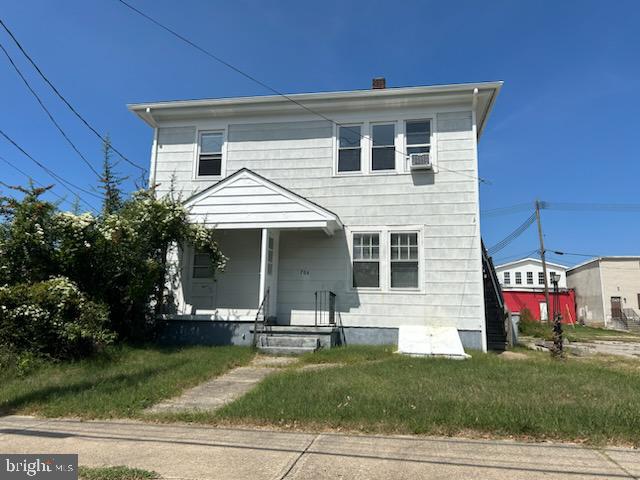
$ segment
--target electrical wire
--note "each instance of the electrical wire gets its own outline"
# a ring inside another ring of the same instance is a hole
[[[481,211],[480,213],[483,218],[494,217],[503,215],[507,215],[524,211],[532,209],[532,203],[521,203],[514,205]]]
[[[2,161],[8,165],[12,168],[26,177],[37,185],[44,188],[48,187],[48,186],[37,180],[22,170],[14,164],[2,156],[0,154],[0,161]],[[72,202],[66,198],[60,195],[52,189],[48,191],[62,202],[66,202],[72,205]],[[3,182],[0,183],[9,186]]]
[[[512,232],[503,239],[492,247],[487,250],[490,256],[492,256],[496,253],[503,249],[508,245],[514,240],[524,233],[536,220],[536,216],[535,211],[520,225]]]
[[[337,126],[348,130],[364,139],[368,139],[360,131],[350,128],[307,106],[288,95],[282,92],[252,75],[242,70],[219,56],[204,48],[140,10],[124,0],[116,0],[139,15],[198,51],[269,91],[293,103],[306,111],[327,121]],[[491,184],[491,182],[481,177],[454,170],[438,165],[438,168],[453,173],[471,178],[485,184]],[[395,152],[407,157],[406,152],[402,152],[394,148]]]
[[[0,42],[0,48],[3,52],[18,75],[22,80],[27,88],[31,93],[57,129],[67,142],[82,160],[100,180],[101,176],[99,173],[81,152],[65,132],[49,110],[47,108],[40,97],[31,86],[4,46]]]
[[[54,172],[36,159],[27,152],[1,129],[0,130],[0,134],[16,148],[52,177],[60,181],[62,186],[71,193],[75,195],[93,210],[97,212],[95,208],[81,196],[70,188],[74,188],[99,199],[102,200],[102,197],[82,188],[63,178]]]
[[[548,210],[580,211],[589,212],[601,211],[616,212],[640,212],[640,204],[614,204],[592,203],[572,203],[550,202],[541,202],[541,208]]]
[[[62,94],[53,84],[42,71],[31,57],[22,46],[15,36],[2,20],[0,18],[0,24],[11,38],[18,48],[35,69],[40,76],[49,86],[53,91],[84,125],[90,130],[104,143],[106,143],[106,138],[101,135],[77,110]],[[129,159],[111,144],[111,149],[121,158],[126,162],[146,173],[146,169]]]

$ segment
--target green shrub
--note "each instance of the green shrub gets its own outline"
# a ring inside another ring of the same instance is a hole
[[[105,305],[88,300],[75,284],[65,277],[58,277],[52,279],[31,284],[19,284],[0,288],[0,348],[6,352],[14,352],[21,363],[33,361],[30,356],[58,359],[70,359],[79,358],[93,352],[102,346],[114,342],[115,336],[108,328],[108,311]],[[29,365],[17,365],[23,369]]]

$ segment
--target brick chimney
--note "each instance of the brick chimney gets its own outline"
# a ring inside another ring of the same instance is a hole
[[[372,79],[372,89],[385,89],[386,87],[386,79],[383,77],[377,77]]]

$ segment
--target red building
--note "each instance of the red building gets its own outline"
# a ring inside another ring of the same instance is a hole
[[[536,258],[524,258],[496,266],[496,270],[502,289],[506,305],[511,312],[520,313],[525,307],[530,311],[533,318],[537,320],[549,318],[553,319],[554,297],[551,279],[557,277],[559,290],[558,296],[560,311],[564,323],[576,323],[575,291],[567,288],[566,277],[566,266],[552,262],[547,262],[548,283],[550,291],[549,307],[551,311],[548,316],[544,292],[545,279],[541,261]]]
[[[543,291],[522,291],[508,290],[503,292],[504,299],[508,309],[512,312],[521,312],[524,308],[528,309],[536,320],[540,320],[541,312],[540,304],[545,304],[545,296]],[[575,291],[565,289],[557,294],[559,298],[559,305],[562,316],[563,323],[575,323],[576,319],[575,295]],[[551,313],[550,317],[553,318],[554,313],[553,310],[555,294],[551,291],[549,300]]]

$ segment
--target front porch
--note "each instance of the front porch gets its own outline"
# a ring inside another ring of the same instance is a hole
[[[188,246],[176,253],[179,266],[176,280],[171,286],[175,301],[173,312],[164,316],[167,321],[231,322],[244,337],[256,337],[257,344],[267,347],[282,347],[282,341],[274,338],[279,337],[295,338],[290,346],[300,348],[312,348],[310,337],[316,339],[315,347],[333,345],[336,297],[329,289],[331,282],[312,285],[309,280],[310,271],[293,247],[296,243],[313,242],[328,247],[335,232],[343,229],[340,219],[331,212],[247,170],[242,170],[186,201],[193,221],[216,229],[219,246],[228,259],[225,271],[212,275],[207,257]],[[304,285],[299,294],[300,305],[284,304],[279,315],[279,291],[281,282],[288,287],[297,281]],[[306,338],[290,326],[295,314],[297,327],[327,327],[329,332],[309,330]],[[284,234],[288,237],[289,251],[281,249],[281,239]],[[255,325],[260,325],[260,331],[254,335]],[[224,325],[219,325],[217,330],[224,330]],[[281,279],[281,268],[286,277]]]

